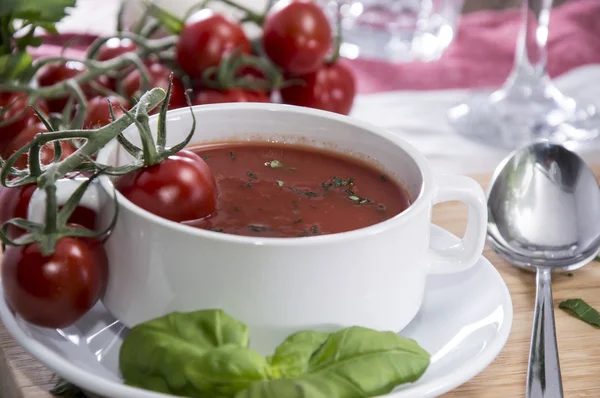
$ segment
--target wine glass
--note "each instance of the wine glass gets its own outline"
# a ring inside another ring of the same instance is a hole
[[[522,0],[522,23],[516,50],[514,67],[503,86],[490,95],[476,94],[466,101],[449,109],[447,117],[454,129],[461,135],[479,142],[509,149],[513,149],[536,139],[547,139],[575,146],[584,141],[595,139],[600,133],[600,115],[594,105],[576,101],[560,92],[552,83],[546,71],[548,28],[552,0]]]

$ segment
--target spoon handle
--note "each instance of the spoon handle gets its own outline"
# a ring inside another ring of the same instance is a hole
[[[551,282],[551,269],[538,267],[536,275],[537,286],[533,330],[532,334],[528,369],[526,398],[563,398],[563,392],[556,337]]]

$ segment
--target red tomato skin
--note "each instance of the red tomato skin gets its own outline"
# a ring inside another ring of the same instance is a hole
[[[281,90],[281,95],[283,102],[287,104],[314,108],[338,113],[348,115],[352,107],[356,93],[356,80],[354,75],[345,63],[339,61],[330,65],[323,65],[320,69],[313,73],[297,77],[295,78],[305,81],[304,85],[296,84],[286,87]]]
[[[2,154],[3,158],[7,159],[14,153],[33,140],[38,133],[43,132],[47,132],[47,130],[43,124],[40,123],[31,125],[22,131],[8,144]],[[42,164],[46,165],[52,162],[54,155],[53,143],[48,143],[41,148],[40,155],[40,160]],[[62,153],[61,159],[64,159],[75,151],[74,147],[69,143],[61,141]],[[15,162],[14,167],[20,169],[24,169],[28,167],[28,154],[24,154]]]
[[[169,85],[169,77],[171,73],[170,69],[163,65],[155,62],[147,64],[147,67],[150,75],[151,83],[150,88],[159,87],[163,88],[166,91]],[[184,86],[180,79],[173,75],[173,82],[171,90],[171,96],[168,109],[175,109],[188,106],[187,105]],[[136,69],[129,73],[125,78],[123,82],[123,87],[128,98],[133,98],[134,94],[141,88],[141,73]],[[151,113],[157,113],[160,107],[156,107]]]
[[[179,65],[186,73],[195,78],[201,78],[204,71],[209,68],[218,66],[225,55],[237,49],[240,53],[245,54],[249,53],[251,48],[250,43],[241,26],[237,23],[209,9],[203,9],[192,14],[186,21],[182,30],[179,35],[179,39],[176,49],[176,58]]]
[[[106,42],[100,49],[97,54],[96,59],[99,61],[104,61],[111,60],[127,53],[134,52],[137,50],[137,45],[131,40],[126,38],[122,39],[114,37]],[[115,78],[104,75],[102,75],[95,79],[98,84],[114,92],[117,90],[117,83]],[[92,97],[96,95],[102,95],[102,93],[92,92],[90,93],[86,93],[88,97]],[[132,66],[128,66],[124,70],[131,70]]]
[[[108,272],[108,261],[105,250],[100,243],[92,239],[65,237],[58,241],[54,253],[48,256],[43,256],[36,242],[25,246],[8,246],[3,256],[1,273],[5,298],[10,307],[24,320],[37,326],[51,328],[63,328],[72,325],[93,307],[105,290]]]
[[[18,187],[2,187],[0,190],[0,225],[13,218],[27,218],[27,213],[30,200],[37,186],[36,184],[30,184]],[[13,225],[9,225],[7,233],[9,238],[14,239],[24,234],[26,231]]]
[[[38,75],[38,83],[41,87],[45,87],[53,85],[59,82],[67,80],[75,77],[86,70],[85,64],[78,62],[70,61],[65,63],[60,63],[48,64],[41,69]],[[56,98],[47,100],[48,107],[50,112],[61,113],[66,105],[68,100],[68,96]],[[84,92],[89,91],[90,87],[81,87]]]
[[[172,156],[187,158],[194,161],[198,161],[202,163],[205,161],[197,154],[191,151],[185,150],[185,149],[178,152],[174,155]]]
[[[133,52],[137,50],[136,44],[131,40],[126,38],[120,39],[115,37],[108,40],[100,49],[97,54],[96,60],[100,61],[104,61],[113,59],[118,57],[126,53]]]
[[[137,170],[119,178],[115,185],[118,191],[126,198],[136,205],[156,215],[169,220],[179,222],[203,218],[214,212],[216,208],[217,196],[216,182],[208,165],[201,158],[200,161],[178,156],[171,156],[159,164]]]
[[[263,48],[268,57],[288,73],[298,75],[314,72],[320,67],[331,47],[332,31],[328,20],[322,9],[311,0],[284,0],[275,4],[266,17],[263,27]]]
[[[37,185],[33,183],[17,187],[3,187],[0,190],[0,225],[13,218],[22,218],[27,219],[27,214],[30,201]],[[77,206],[69,219],[69,222],[80,225],[91,230],[95,230],[97,216],[96,212],[88,208],[81,206]],[[9,238],[14,239],[23,235],[26,231],[11,224],[8,229],[7,233]]]
[[[84,123],[84,128],[88,129],[92,129],[104,126],[110,124],[112,120],[110,113],[108,100],[110,100],[112,110],[116,118],[118,118],[124,114],[119,105],[128,110],[129,106],[125,101],[118,97],[113,96],[109,97],[101,97],[97,96],[88,101],[86,115]]]
[[[2,152],[8,143],[18,135],[23,130],[29,126],[40,122],[38,117],[28,104],[28,98],[26,94],[19,93],[4,95],[0,98],[0,109],[10,106],[10,108],[0,117],[0,121],[10,119],[20,114],[23,115],[7,125],[0,127],[0,152]],[[48,114],[48,107],[45,101],[39,99],[34,106],[43,114]]]
[[[95,79],[95,82],[99,85],[105,88],[114,92],[117,92],[117,87],[116,80],[113,78],[106,75],[101,75]],[[103,95],[102,93],[98,92],[95,91],[97,90],[91,90],[91,92],[85,94],[88,98],[92,98],[99,95]]]
[[[269,97],[266,93],[257,91],[252,91],[241,89],[233,89],[225,91],[221,91],[212,89],[208,89],[204,90],[201,90],[196,93],[192,103],[194,105],[215,104],[222,103],[245,102],[260,102],[262,103],[269,102]]]

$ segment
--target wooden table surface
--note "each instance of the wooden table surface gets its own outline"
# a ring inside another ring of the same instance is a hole
[[[535,295],[535,277],[533,273],[522,271],[506,263],[487,247],[484,254],[499,270],[511,293],[514,309],[513,325],[507,344],[493,363],[473,379],[442,397],[447,398],[513,398],[524,397],[526,373]],[[561,310],[556,308],[557,333],[565,397],[600,397],[600,331]],[[0,398],[50,398],[48,391],[54,384],[52,373],[17,346],[0,323]],[[568,298],[582,298],[595,308],[600,308],[600,268],[598,263],[593,263],[571,275],[558,275],[553,277],[553,292],[556,303]],[[466,225],[466,209],[461,204],[447,203],[434,207],[434,222],[458,235],[462,235]],[[481,185],[487,186],[490,175],[476,176]],[[600,165],[594,171],[600,177]]]

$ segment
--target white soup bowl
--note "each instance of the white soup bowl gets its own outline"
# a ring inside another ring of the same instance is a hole
[[[105,245],[109,260],[109,279],[103,302],[108,310],[128,327],[172,312],[220,308],[249,326],[254,346],[270,345],[295,331],[308,329],[321,330],[357,325],[380,330],[401,331],[413,318],[421,306],[427,274],[460,272],[476,264],[484,246],[487,216],[484,192],[474,180],[461,176],[434,176],[424,156],[406,142],[387,131],[345,116],[312,109],[274,104],[241,103],[198,106],[192,108],[198,124],[190,145],[219,142],[266,141],[293,143],[329,149],[354,156],[372,164],[405,187],[413,204],[405,211],[381,223],[349,232],[318,236],[293,238],[268,238],[237,236],[195,228],[163,219],[136,206],[115,191],[109,177],[103,176],[87,192],[82,204],[97,208],[103,224],[108,225],[114,213],[112,197],[116,193],[119,205],[118,221]],[[468,226],[461,244],[439,251],[430,249],[430,229],[432,206],[440,201],[462,201],[469,206]],[[177,144],[189,133],[192,122],[190,108],[169,111],[166,124],[169,145]],[[123,165],[131,158],[115,140],[99,152],[97,159],[102,164]],[[77,183],[60,184],[59,192],[63,201],[72,191]],[[43,204],[35,194],[29,211],[39,215]],[[124,134],[139,143],[137,131],[132,125]],[[151,125],[156,128],[156,116],[151,119]]]

